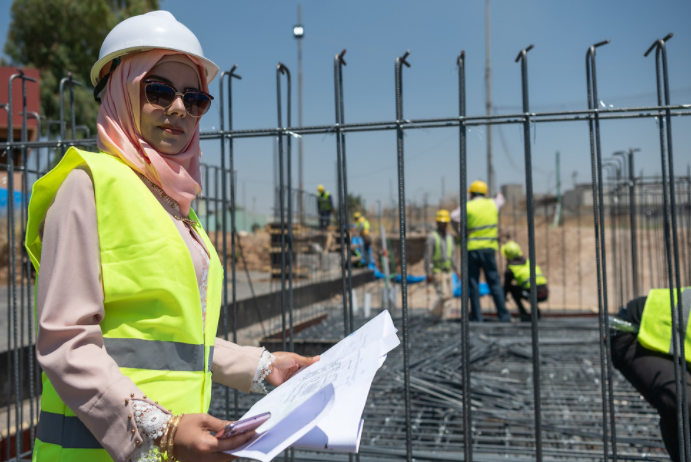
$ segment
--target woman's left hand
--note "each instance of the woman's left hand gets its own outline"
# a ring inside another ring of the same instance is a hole
[[[273,355],[275,359],[271,367],[271,372],[266,376],[265,380],[276,387],[289,379],[298,371],[319,361],[320,357],[319,356],[311,357],[306,357],[298,355],[294,353],[284,352],[275,352]]]

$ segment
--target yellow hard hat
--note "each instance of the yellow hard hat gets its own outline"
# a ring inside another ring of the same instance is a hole
[[[323,185],[318,185],[317,189],[319,193],[320,193],[324,192],[324,188],[325,189]]]
[[[502,255],[507,259],[510,260],[517,257],[523,255],[520,246],[514,241],[509,241],[503,245],[502,244],[501,251]]]
[[[436,217],[436,221],[438,222],[445,223],[449,223],[450,221],[450,215],[448,211],[444,209],[442,209],[437,212]]]
[[[474,182],[473,182],[468,190],[469,193],[474,193],[486,195],[487,193],[487,184],[484,182],[479,180]]]
[[[361,218],[361,214],[359,212],[355,212],[353,216],[354,219],[357,220]]]

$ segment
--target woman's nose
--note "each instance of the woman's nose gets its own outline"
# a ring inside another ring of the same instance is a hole
[[[175,114],[181,117],[185,117],[187,113],[183,102],[181,94],[176,94],[175,98],[173,102],[169,107],[167,111],[169,115]]]

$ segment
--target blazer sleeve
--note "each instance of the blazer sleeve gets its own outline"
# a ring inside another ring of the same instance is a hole
[[[219,383],[244,392],[249,393],[264,349],[260,347],[242,346],[232,343],[220,338],[216,338],[214,349],[214,354],[212,360],[212,380]]]

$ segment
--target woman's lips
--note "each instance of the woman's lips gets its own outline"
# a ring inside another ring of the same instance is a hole
[[[168,126],[159,126],[160,129],[165,133],[167,133],[173,135],[180,135],[184,134],[184,130],[178,127]]]

